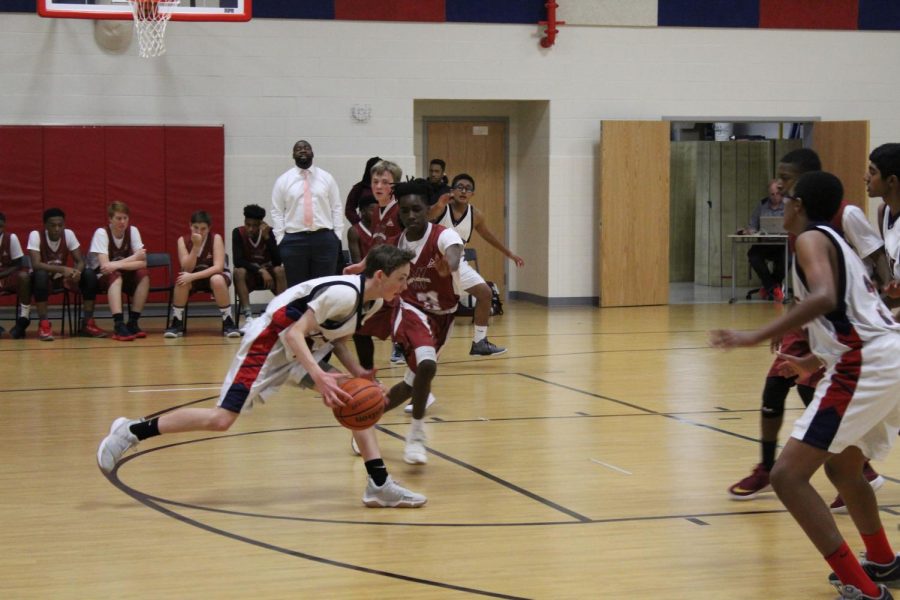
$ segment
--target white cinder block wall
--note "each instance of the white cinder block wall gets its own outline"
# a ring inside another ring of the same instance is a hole
[[[516,138],[510,165],[516,193],[510,195],[510,242],[530,264],[513,279],[511,289],[547,298],[589,298],[597,295],[596,256],[596,159],[602,119],[658,119],[663,116],[805,117],[837,120],[870,119],[873,145],[900,140],[900,83],[893,75],[900,52],[900,33],[640,28],[562,27],[555,47],[543,51],[537,46],[541,31],[535,26],[468,24],[422,24],[258,19],[244,24],[174,23],[169,26],[166,57],[138,59],[134,45],[122,56],[105,52],[95,44],[93,21],[48,19],[26,14],[1,14],[0,19],[0,124],[225,124],[226,139],[226,232],[241,220],[241,207],[249,201],[267,205],[274,179],[291,165],[290,148],[299,137],[312,141],[317,164],[335,174],[344,195],[359,178],[366,159],[374,154],[394,159],[410,174],[423,163],[416,133],[415,100],[490,100],[508,104]],[[373,116],[367,124],[355,123],[349,115],[353,104],[370,104]]]

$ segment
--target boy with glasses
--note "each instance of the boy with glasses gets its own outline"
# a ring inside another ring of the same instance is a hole
[[[502,243],[488,228],[483,213],[469,203],[475,193],[474,178],[470,175],[463,173],[454,177],[451,186],[451,194],[442,198],[429,210],[429,217],[432,221],[457,232],[465,244],[469,242],[473,232],[477,232],[490,244],[499,250],[519,267],[523,267],[525,262]],[[487,339],[487,334],[492,303],[492,291],[480,274],[463,259],[460,265],[458,278],[453,278],[458,290],[463,290],[476,298],[474,313],[474,332],[470,355],[477,356],[489,356],[505,353],[507,350],[492,343]]]

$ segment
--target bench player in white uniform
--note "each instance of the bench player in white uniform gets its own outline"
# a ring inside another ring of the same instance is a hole
[[[451,194],[442,196],[430,210],[429,215],[431,220],[458,233],[466,245],[476,230],[486,241],[499,250],[519,267],[525,266],[524,260],[510,251],[487,227],[483,214],[469,202],[475,193],[475,184],[473,176],[463,173],[454,177],[451,186]],[[482,276],[464,260],[460,266],[458,278],[453,278],[458,292],[464,291],[476,298],[474,313],[474,332],[470,355],[485,356],[505,353],[507,349],[495,345],[487,339],[487,331],[491,314],[492,292]]]
[[[97,457],[100,468],[107,473],[112,471],[123,454],[142,440],[162,434],[192,431],[227,431],[242,412],[274,394],[288,380],[298,383],[308,374],[327,407],[341,406],[351,397],[339,387],[339,381],[348,376],[335,371],[325,371],[318,361],[332,350],[353,377],[371,377],[373,373],[362,368],[345,343],[370,315],[375,314],[385,300],[391,300],[406,288],[412,254],[391,246],[381,246],[370,251],[363,275],[332,276],[315,279],[293,286],[272,300],[265,311],[249,328],[222,386],[216,408],[182,408],[145,421],[121,417],[113,423],[109,434],[100,444]],[[381,457],[374,427],[352,433],[364,459],[369,478],[363,501],[369,507],[419,507],[427,501],[425,497],[402,487],[391,479]]]
[[[807,327],[812,356],[805,366],[812,370],[822,363],[827,369],[824,377],[817,385],[813,400],[796,422],[792,433],[772,471],[771,482],[778,496],[834,571],[830,579],[844,598],[885,600],[892,597],[883,583],[894,583],[900,576],[900,561],[889,544],[880,518],[874,492],[862,474],[863,463],[868,459],[885,458],[900,430],[900,324],[895,323],[867,274],[866,268],[851,247],[828,224],[842,201],[843,187],[835,176],[820,171],[804,174],[785,198],[785,228],[797,236],[793,281],[799,302],[796,307],[757,331],[720,330],[711,332],[711,343],[720,348],[753,346],[803,325]],[[861,566],[840,533],[826,504],[810,484],[811,477],[823,464],[829,478],[841,494],[866,547],[866,558]]]

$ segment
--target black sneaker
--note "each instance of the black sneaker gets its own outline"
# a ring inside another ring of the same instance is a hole
[[[173,318],[169,327],[165,330],[164,335],[165,338],[176,338],[183,337],[184,335],[183,323],[182,323],[181,319]]]
[[[116,341],[132,341],[136,338],[131,333],[127,327],[123,322],[117,322],[114,326],[114,331],[112,339]]]
[[[6,330],[4,327],[0,326],[0,337],[1,337],[6,334]]]
[[[476,356],[485,356],[504,354],[507,350],[506,348],[497,346],[490,342],[485,338],[478,342],[473,342],[469,354]]]
[[[10,331],[10,334],[13,339],[21,339],[25,338],[26,330],[30,323],[30,319],[23,317],[17,317],[16,323]]]
[[[875,563],[863,558],[860,562],[863,569],[873,582],[877,584],[883,584],[890,587],[895,587],[900,586],[900,555],[896,555],[892,563],[884,565]],[[836,574],[832,572],[829,576],[829,583],[833,585],[840,592],[841,583]]]
[[[222,336],[230,338],[237,338],[243,335],[241,331],[237,328],[231,316],[229,316],[222,322]]]
[[[875,596],[870,596],[865,594],[859,589],[852,585],[840,586],[838,590],[840,594],[839,600],[893,600],[893,597],[887,588],[883,584],[879,584],[878,587],[879,595]]]
[[[128,322],[126,325],[127,329],[134,338],[138,339],[147,337],[146,333],[139,327],[138,323],[134,322]]]

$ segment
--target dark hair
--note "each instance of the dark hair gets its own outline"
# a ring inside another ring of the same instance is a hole
[[[440,166],[442,171],[446,171],[446,164],[444,160],[440,159],[433,159],[430,161],[430,165],[432,165],[436,164]]]
[[[61,217],[65,220],[65,213],[60,209],[55,207],[47,209],[43,212],[43,222],[47,223],[49,219],[56,217]]]
[[[459,180],[467,180],[472,183],[474,192],[475,186],[475,182],[474,178],[470,175],[466,173],[460,173],[453,178],[451,185],[451,187],[455,187]]]
[[[211,216],[205,211],[201,210],[193,213],[190,220],[191,224],[198,223],[205,223],[211,226]]]
[[[402,197],[412,195],[422,197],[426,204],[430,196],[430,187],[426,179],[417,178],[404,182],[398,183],[394,185],[394,195],[398,200]]]
[[[265,209],[258,205],[254,204],[251,204],[244,207],[243,214],[245,218],[261,220],[265,218],[266,213]]]
[[[888,143],[879,146],[872,151],[869,156],[869,160],[877,167],[881,175],[882,179],[886,179],[892,175],[900,177],[900,144],[896,143]]]
[[[794,185],[793,196],[800,199],[809,221],[817,221],[828,222],[834,217],[843,199],[843,186],[840,180],[833,174],[822,171],[816,171],[803,174]]]
[[[370,158],[366,163],[364,174],[362,178],[361,183],[367,185],[371,185],[371,171],[373,166],[382,160],[380,157],[376,156]]]
[[[369,194],[365,194],[360,198],[358,202],[357,209],[360,214],[362,213],[370,206],[377,203],[376,199],[373,195]]]
[[[408,250],[402,250],[395,246],[381,244],[370,250],[365,259],[364,275],[370,278],[374,276],[375,272],[381,270],[387,275],[392,274],[395,270],[412,261],[415,257],[414,253]]]
[[[814,150],[806,148],[800,148],[789,152],[783,156],[779,162],[782,163],[792,165],[801,173],[805,173],[817,171],[821,171],[822,167],[820,159],[818,155]]]

